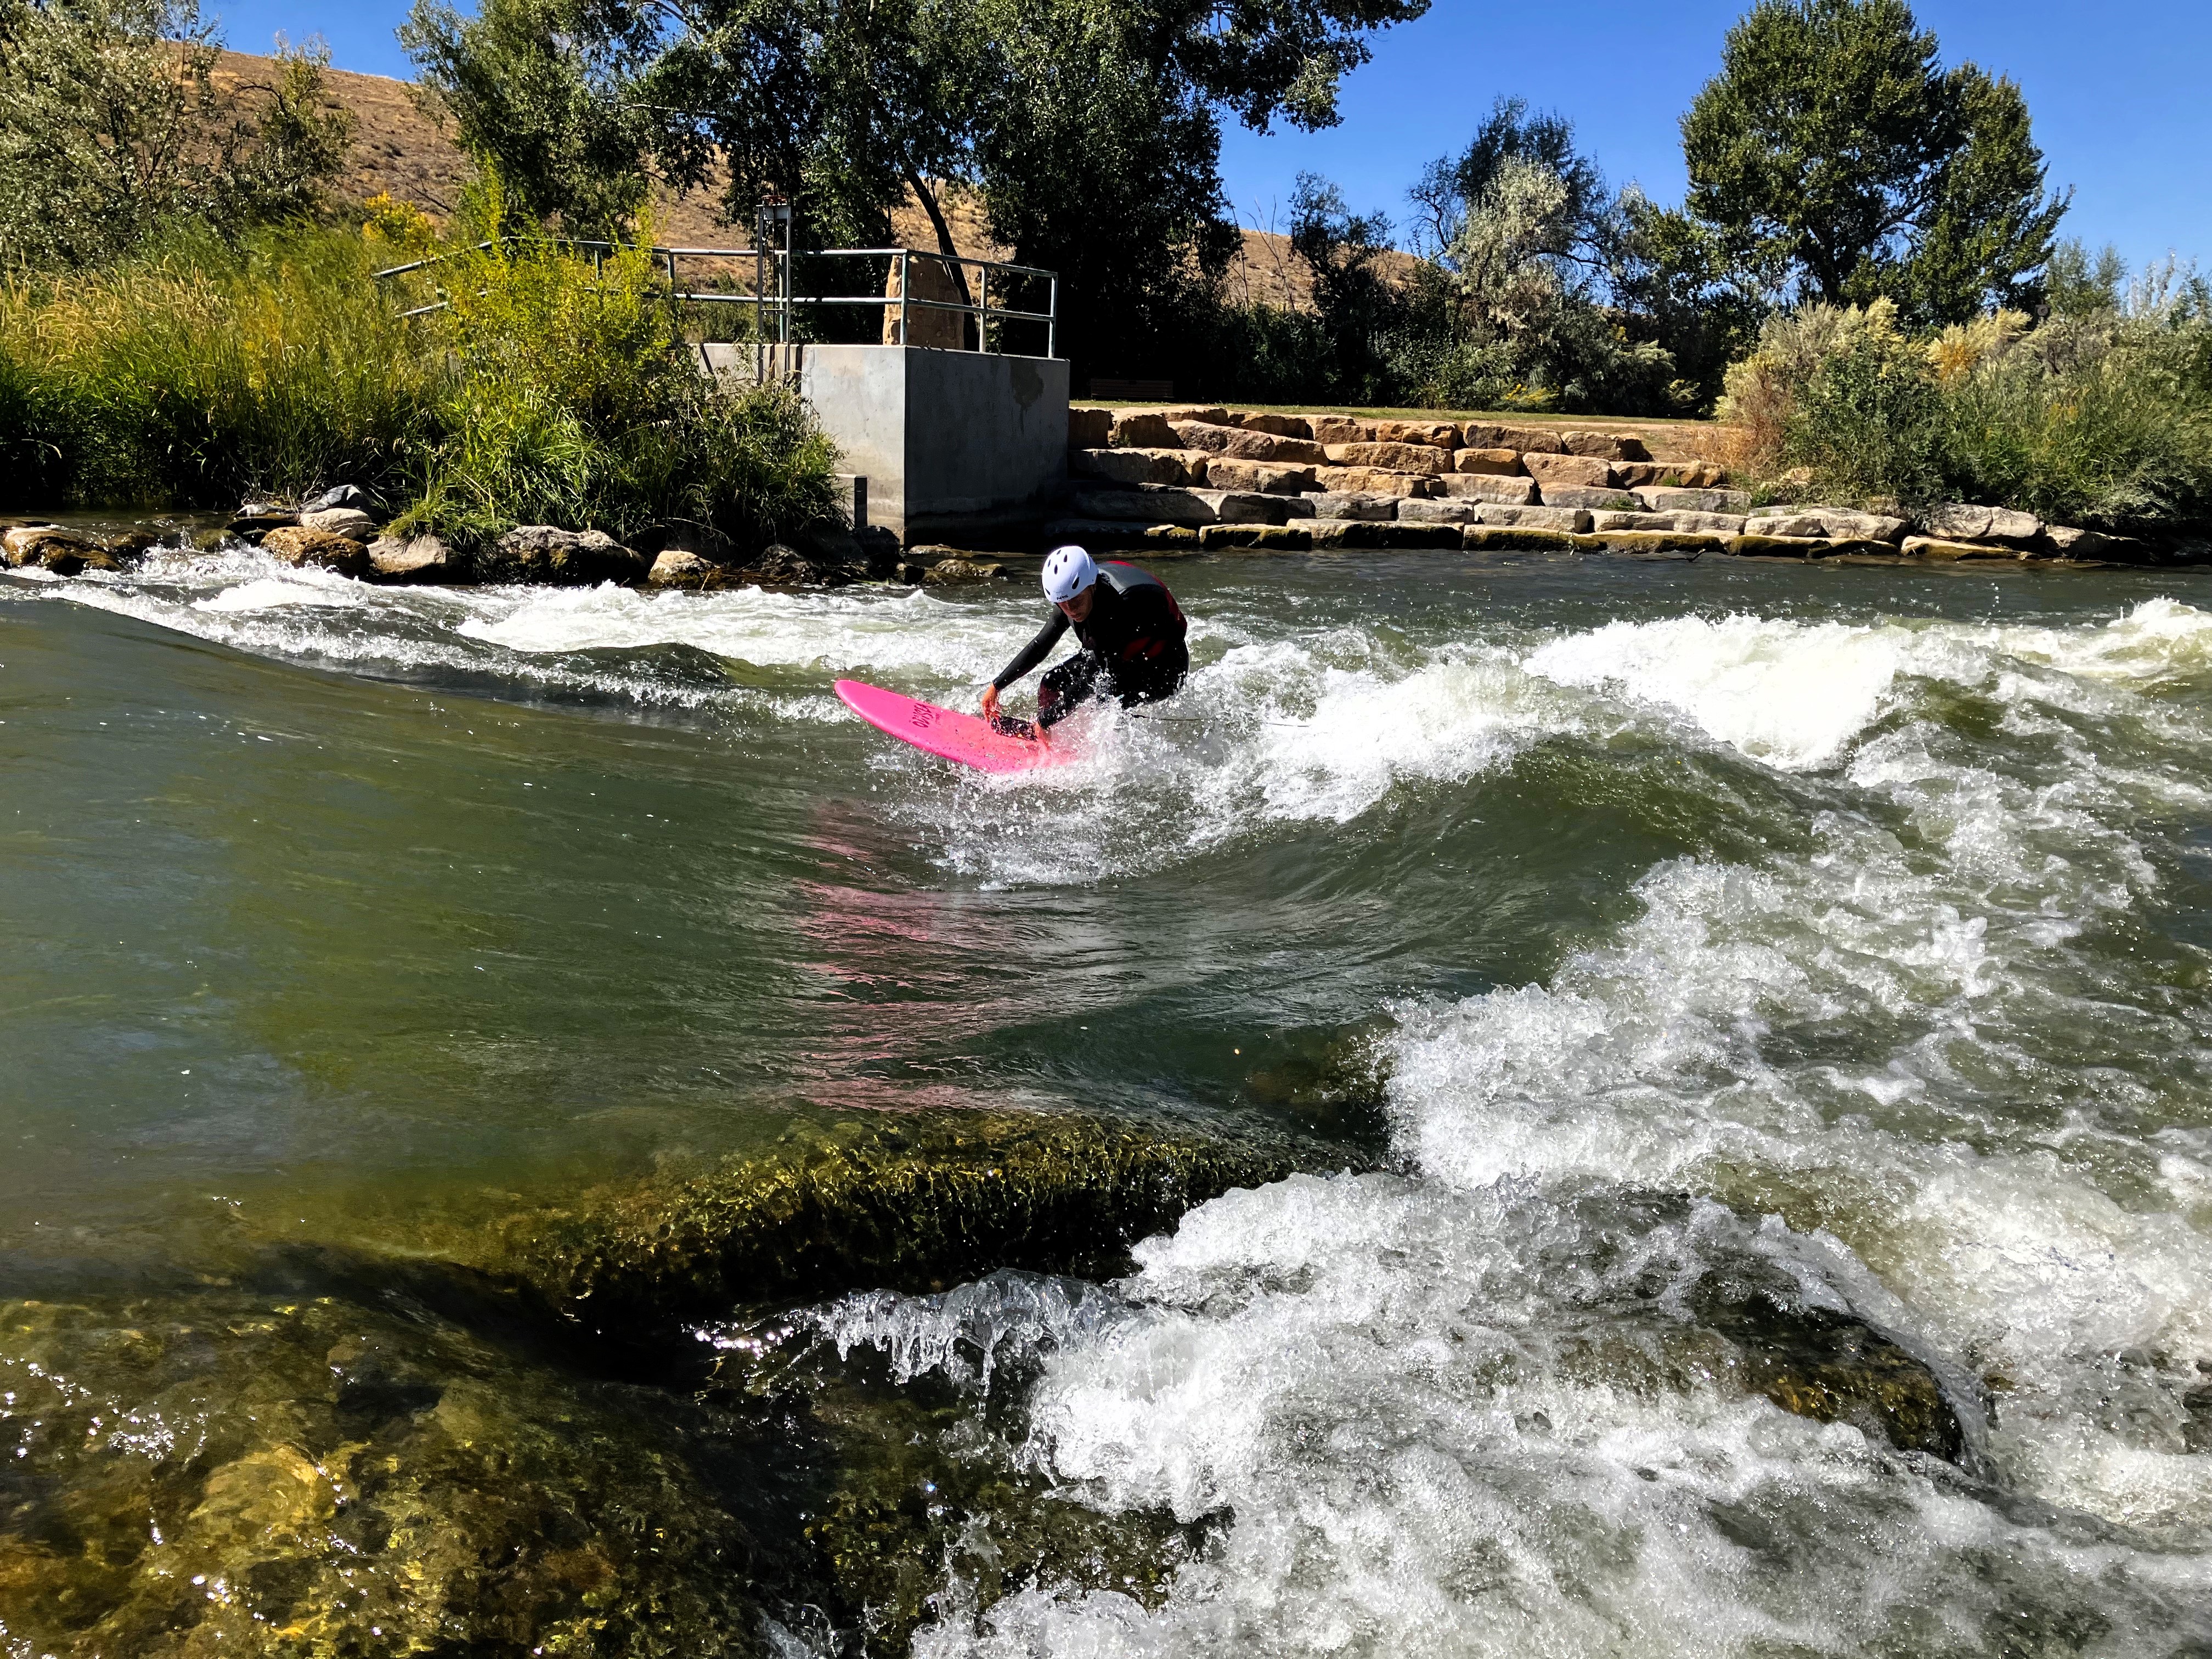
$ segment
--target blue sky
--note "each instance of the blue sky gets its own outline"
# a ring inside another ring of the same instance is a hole
[[[1657,201],[1678,202],[1685,186],[1676,121],[1717,65],[1721,39],[1748,0],[1584,0],[1571,4],[1504,6],[1437,0],[1427,18],[1380,37],[1373,62],[1345,83],[1341,126],[1319,134],[1231,132],[1224,145],[1224,173],[1239,220],[1261,226],[1287,201],[1297,173],[1309,168],[1335,179],[1356,208],[1385,210],[1402,228],[1409,217],[1404,193],[1426,161],[1462,145],[1498,94],[1516,94],[1571,118],[1583,144],[1616,183],[1634,179]],[[1970,59],[2022,85],[2054,184],[2077,189],[2064,231],[2096,246],[2112,241],[2136,267],[2172,250],[2212,261],[2212,101],[2205,81],[2212,57],[2212,4],[2204,0],[2142,0],[2088,13],[2048,0],[1919,0],[1917,15],[1941,37],[1946,62]],[[264,52],[278,29],[296,39],[320,32],[340,67],[402,76],[410,70],[392,35],[406,1],[204,0],[237,49]]]

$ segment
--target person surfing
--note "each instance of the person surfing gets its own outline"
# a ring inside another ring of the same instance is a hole
[[[1055,609],[1043,628],[1014,658],[982,693],[981,712],[995,730],[1043,741],[1048,730],[1087,702],[1113,696],[1127,707],[1163,700],[1180,690],[1189,666],[1186,620],[1166,586],[1149,574],[1119,560],[1098,563],[1080,546],[1064,545],[1048,553],[1042,568],[1042,586]],[[1079,643],[1078,652],[1045,673],[1039,685],[1035,725],[1001,714],[1000,692],[1036,669],[1072,628]]]

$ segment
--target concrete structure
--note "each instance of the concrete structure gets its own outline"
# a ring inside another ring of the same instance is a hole
[[[1065,360],[894,345],[808,344],[791,347],[791,377],[843,456],[843,468],[866,479],[867,520],[908,541],[1018,537],[1048,518],[1066,475],[1068,365]],[[751,375],[754,347],[706,347],[702,353],[715,373]]]

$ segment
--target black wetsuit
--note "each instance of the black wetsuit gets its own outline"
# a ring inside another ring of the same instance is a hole
[[[1048,623],[992,683],[1000,690],[1029,673],[1045,659],[1065,633],[1073,628],[1082,649],[1044,675],[1038,694],[1038,724],[1049,727],[1092,697],[1117,696],[1125,706],[1164,699],[1179,689],[1188,670],[1185,619],[1166,586],[1149,574],[1121,562],[1100,562],[1090,612],[1081,623],[1073,623],[1056,605]]]

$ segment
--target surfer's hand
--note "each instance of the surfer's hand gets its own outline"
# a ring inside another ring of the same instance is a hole
[[[982,714],[987,720],[995,722],[1000,716],[1000,702],[999,688],[994,685],[988,687],[982,695],[981,704]]]

